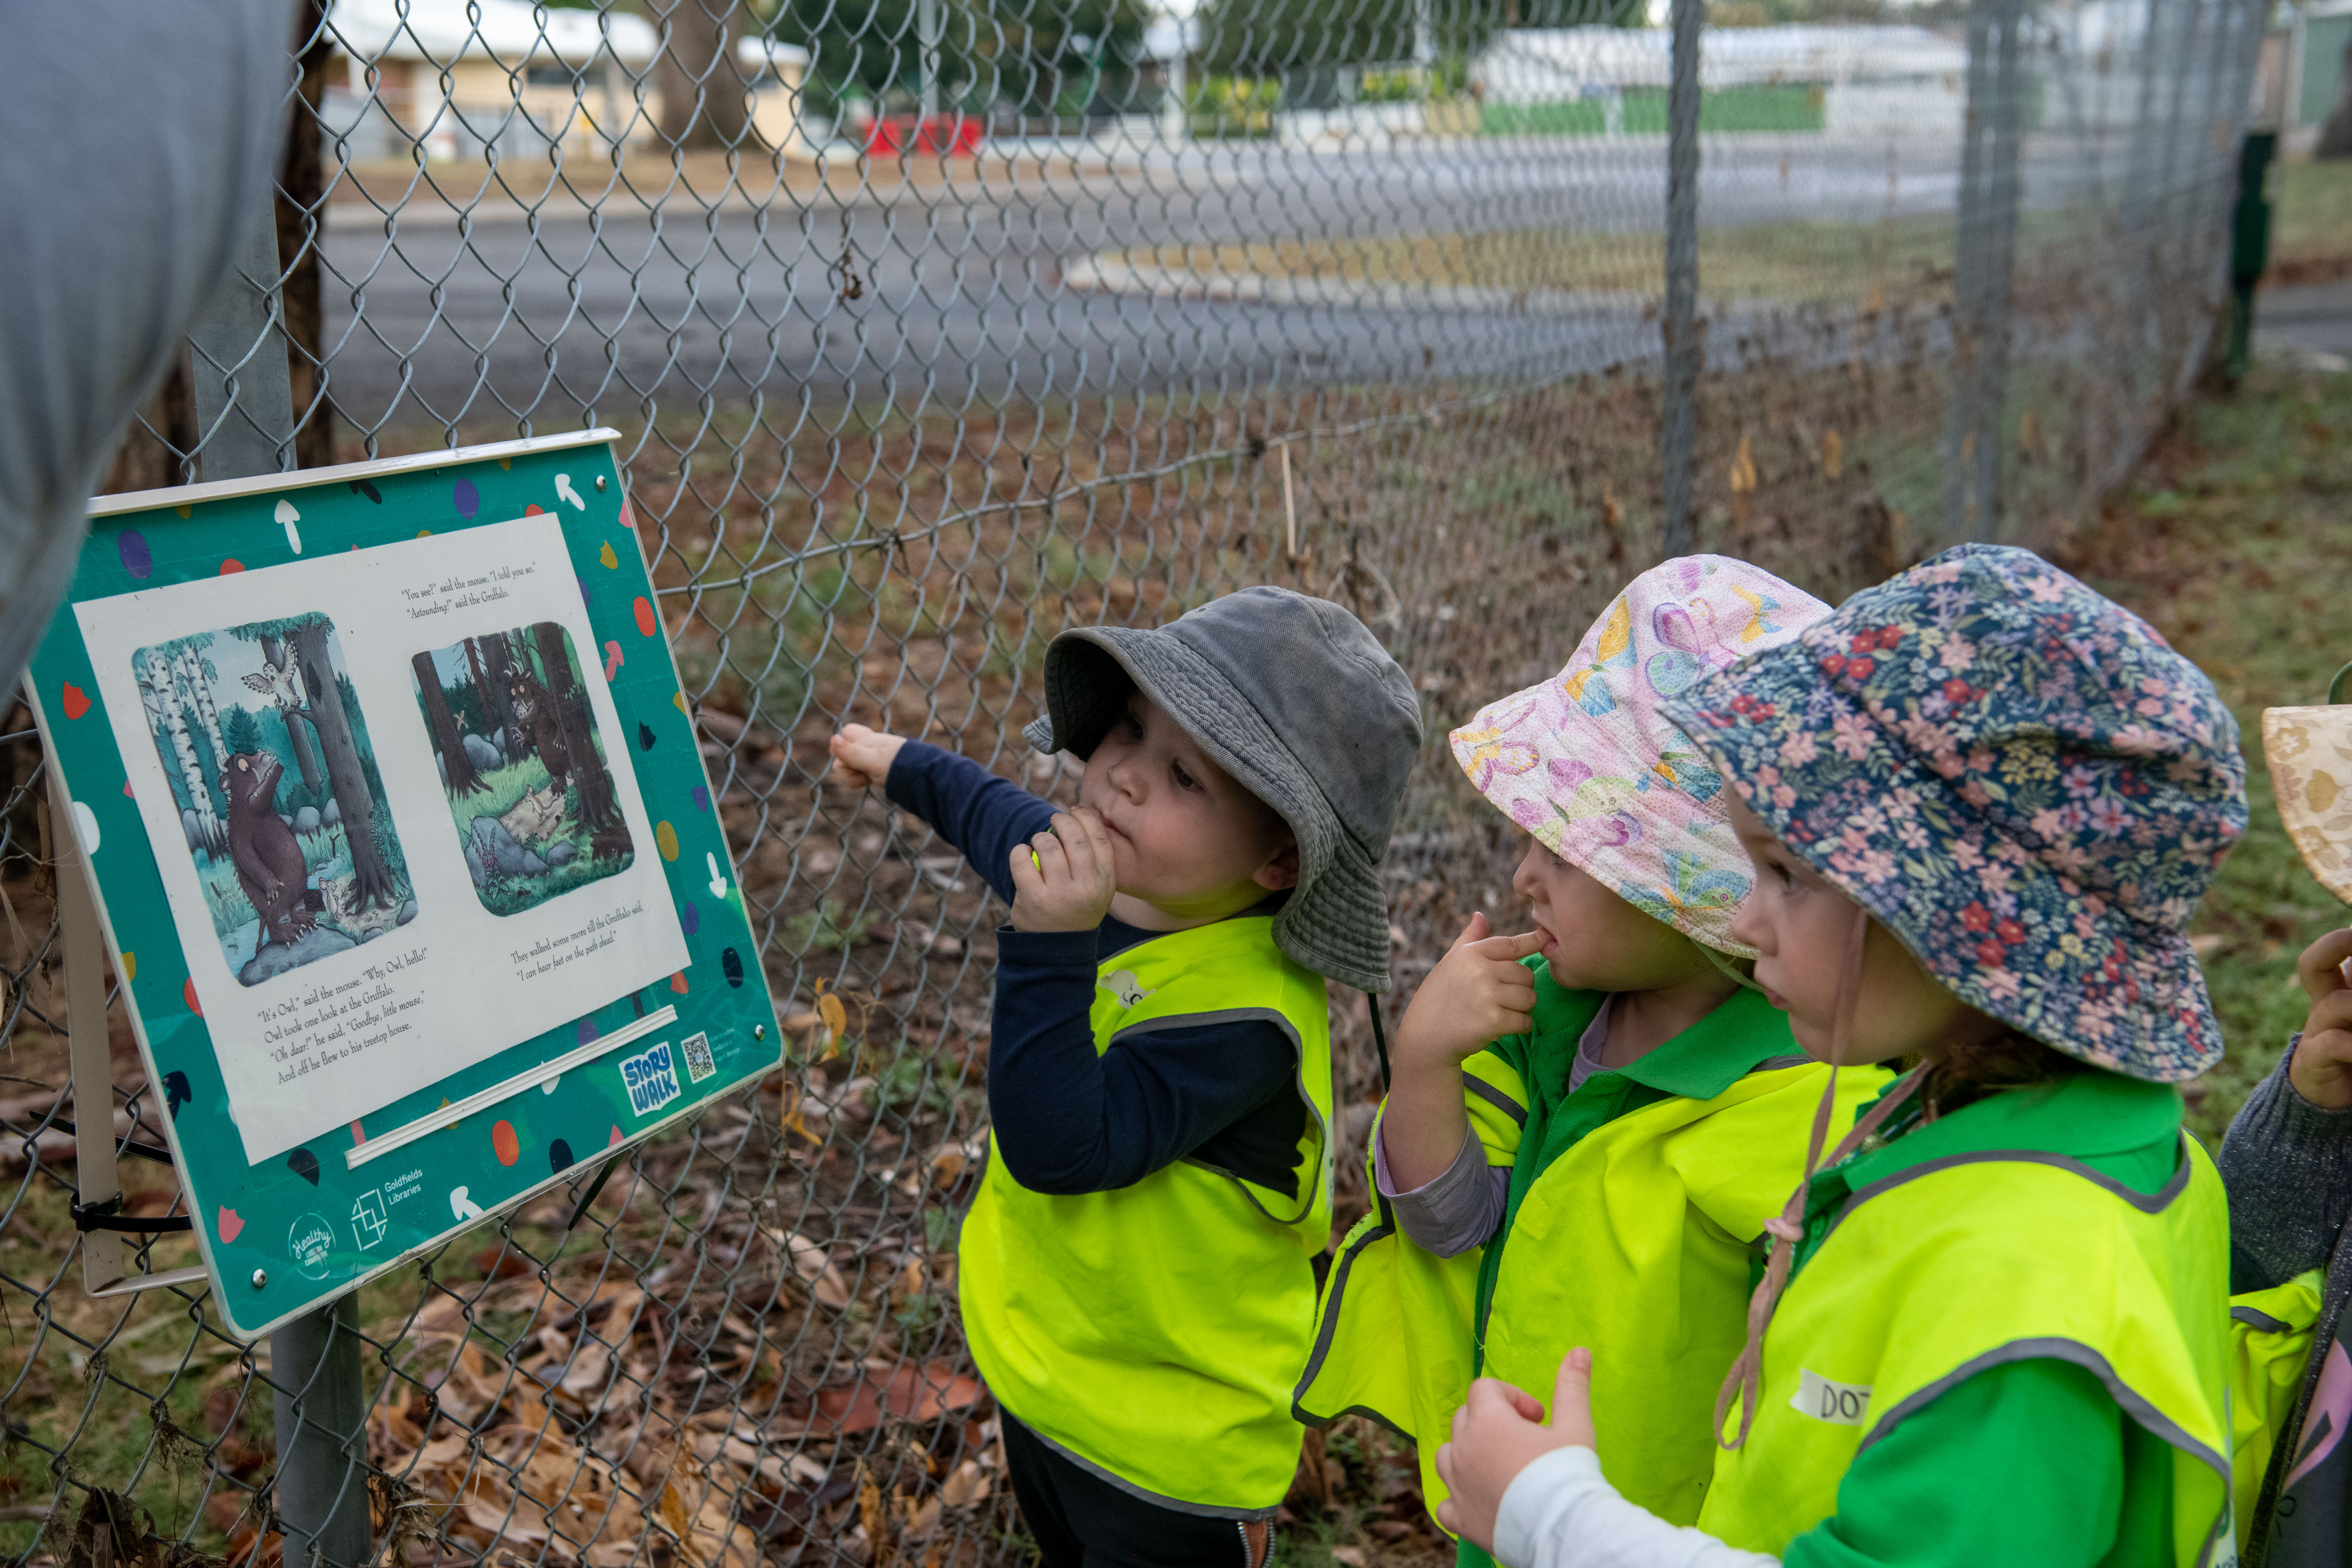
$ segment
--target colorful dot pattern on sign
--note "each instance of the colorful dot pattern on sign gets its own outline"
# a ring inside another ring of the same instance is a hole
[[[574,1179],[575,1151],[605,1152],[771,1068],[777,1055],[772,1010],[734,879],[677,671],[659,639],[662,627],[607,447],[574,447],[154,509],[96,521],[71,591],[75,600],[102,597],[550,514],[561,523],[599,659],[586,672],[603,677],[630,745],[624,749],[649,818],[690,960],[688,969],[593,1010],[261,1166],[246,1167],[214,1049],[78,625],[68,608],[56,618],[33,663],[63,769],[84,812],[112,938],[124,952],[119,968],[166,1097],[173,1140],[186,1160],[194,1208],[215,1218],[204,1232],[221,1305],[234,1329],[253,1334],[537,1190]],[[352,1169],[345,1156],[354,1146],[635,1024],[667,1005],[678,1018],[545,1082]],[[704,1033],[718,1070],[697,1079],[679,1055],[679,1041]],[[622,1074],[631,1060],[642,1098],[658,1100],[641,1113]]]

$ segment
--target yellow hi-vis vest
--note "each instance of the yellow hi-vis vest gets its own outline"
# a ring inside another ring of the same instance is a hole
[[[1255,1519],[1282,1503],[1298,1463],[1304,1432],[1290,1416],[1290,1394],[1307,1353],[1317,1289],[1312,1259],[1328,1245],[1332,1185],[1330,1049],[1325,981],[1276,948],[1269,917],[1241,916],[1154,938],[1102,962],[1090,1020],[1098,1054],[1150,1030],[1261,1018],[1290,1034],[1298,1049],[1297,1091],[1307,1109],[1296,1193],[1269,1189],[1189,1159],[1118,1190],[1066,1197],[1035,1194],[1015,1181],[993,1150],[958,1246],[963,1325],[978,1368],[1002,1405],[1063,1455],[1134,1495],[1188,1513]]]
[[[1580,1345],[1596,1352],[1591,1397],[1604,1473],[1622,1495],[1678,1525],[1696,1520],[1714,1466],[1713,1411],[1724,1377],[1743,1344],[1754,1245],[1803,1176],[1804,1149],[1830,1068],[1801,1059],[1748,1072],[1706,1100],[1671,1096],[1595,1127],[1538,1174],[1509,1222],[1480,1347],[1475,1336],[1475,1303],[1482,1248],[1438,1259],[1371,1215],[1349,1235],[1327,1287],[1316,1345],[1297,1405],[1300,1419],[1318,1426],[1349,1412],[1370,1415],[1418,1444],[1426,1504],[1433,1512],[1447,1494],[1433,1462],[1474,1374],[1498,1377],[1548,1402],[1561,1358]],[[1491,1164],[1507,1163],[1520,1129],[1490,1109],[1526,1090],[1492,1052],[1465,1061],[1465,1103]],[[1889,1080],[1883,1068],[1848,1068],[1841,1076],[1830,1137],[1837,1139]]]
[[[1449,1493],[1435,1468],[1435,1454],[1477,1371],[1475,1323],[1483,1247],[1440,1258],[1401,1234],[1383,1199],[1343,1239],[1319,1303],[1313,1347],[1292,1406],[1297,1420],[1319,1429],[1349,1414],[1366,1415],[1416,1445],[1424,1504],[1432,1515]],[[1491,1168],[1511,1166],[1526,1119],[1527,1091],[1517,1071],[1494,1052],[1482,1052],[1463,1063],[1469,1122]],[[1378,1192],[1368,1145],[1367,1190]]]
[[[2323,1266],[2268,1289],[2242,1293],[2230,1299],[2231,1462],[2234,1510],[2242,1552],[2249,1545],[2267,1474],[2299,1398],[2322,1306],[2326,1271]]]
[[[1784,1293],[1766,1337],[1757,1416],[1744,1447],[1721,1452],[1698,1528],[1735,1546],[1775,1554],[1836,1510],[1838,1486],[1854,1456],[1945,1391],[1990,1365],[2042,1357],[2072,1363],[2097,1375],[2127,1416],[2163,1443],[2172,1500],[2171,1568],[2203,1568],[2235,1561],[2231,1535],[2227,1211],[2221,1181],[2204,1150],[2184,1133],[2179,1173],[2158,1194],[2140,1194],[2066,1157],[2032,1151],[1993,1151],[1928,1161],[1854,1192]],[[2163,1480],[2126,1466],[2126,1494]]]

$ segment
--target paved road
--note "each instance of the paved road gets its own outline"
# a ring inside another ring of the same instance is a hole
[[[627,419],[648,394],[666,410],[690,409],[699,397],[835,406],[847,398],[949,407],[1003,395],[1171,390],[1601,367],[1656,353],[1656,326],[1622,295],[1517,310],[1375,300],[1345,291],[1278,304],[1141,296],[1066,286],[1065,268],[1103,249],[1183,243],[1567,228],[1652,236],[1664,225],[1664,142],[1478,141],[1373,156],[1210,149],[1084,174],[799,203],[651,222],[643,209],[549,207],[535,224],[487,210],[478,223],[404,223],[392,241],[370,217],[334,208],[326,237],[332,384],[339,405],[362,426],[508,419],[526,411],[543,426],[571,426],[584,408]],[[1958,189],[1957,149],[1738,138],[1710,144],[1701,171],[1701,212],[1711,226],[1742,226],[1801,217],[1845,223],[1952,208]],[[2053,204],[2081,191],[2087,167],[2075,145],[2055,142],[2029,151],[2029,201]]]
[[[2257,295],[2255,316],[2256,351],[2283,350],[2306,357],[2322,354],[2352,359],[2352,278],[2326,283],[2263,289]]]

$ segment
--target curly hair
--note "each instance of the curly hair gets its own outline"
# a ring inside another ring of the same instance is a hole
[[[2081,1062],[2036,1039],[2010,1029],[1984,1039],[1949,1047],[1942,1060],[1931,1067],[1921,1082],[1920,1094],[1932,1118],[1950,1114],[1998,1089],[2054,1081],[2084,1069]]]

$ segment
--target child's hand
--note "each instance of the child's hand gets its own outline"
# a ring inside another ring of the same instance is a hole
[[[1530,1461],[1564,1447],[1596,1447],[1590,1405],[1591,1351],[1580,1348],[1569,1352],[1557,1373],[1551,1424],[1542,1425],[1542,1409],[1531,1396],[1501,1381],[1484,1377],[1471,1384],[1466,1402],[1454,1415],[1451,1440],[1440,1447],[1434,1463],[1451,1495],[1437,1511],[1441,1525],[1491,1552],[1499,1504],[1511,1483]]]
[[[1012,912],[1012,926],[1024,932],[1093,930],[1107,917],[1116,891],[1114,852],[1108,831],[1098,814],[1087,806],[1052,817],[1051,829],[1013,848],[1010,858],[1016,895]]]
[[[1455,1066],[1497,1039],[1528,1031],[1536,997],[1534,979],[1518,961],[1540,950],[1542,939],[1538,932],[1496,937],[1483,912],[1474,914],[1456,942],[1423,982],[1398,1027],[1396,1053],[1400,1061]]]
[[[2343,965],[2352,955],[2352,930],[2338,930],[2323,935],[2303,952],[2297,963],[2297,976],[2314,1003],[2288,1071],[2294,1089],[2312,1104],[2330,1109],[2352,1108],[2352,982],[2348,982]]]
[[[905,743],[905,739],[854,723],[845,725],[831,740],[832,772],[837,781],[852,788],[879,786],[885,783],[895,757]]]

